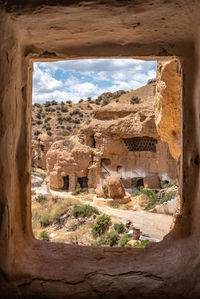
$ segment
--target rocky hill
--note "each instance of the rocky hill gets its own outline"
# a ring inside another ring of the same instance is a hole
[[[98,118],[103,116],[106,120],[106,110],[110,116],[116,110],[118,114],[123,114],[121,115],[129,114],[131,110],[135,111],[139,109],[137,104],[145,103],[148,98],[148,105],[149,106],[152,114],[155,97],[155,92],[156,86],[155,81],[138,89],[127,92],[120,90],[114,93],[107,92],[100,95],[97,99],[93,100],[89,98],[86,100],[81,100],[77,103],[73,103],[70,101],[59,103],[55,101],[49,101],[43,104],[34,103],[32,107],[32,138],[33,140],[32,145],[33,149],[32,154],[32,160],[33,164],[46,170],[46,154],[53,142],[59,140],[63,139],[67,136],[74,135],[78,133],[81,124],[89,125],[94,116]]]

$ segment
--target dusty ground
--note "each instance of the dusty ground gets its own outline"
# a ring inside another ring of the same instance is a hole
[[[143,233],[147,234],[152,237],[157,239],[162,240],[165,235],[169,232],[169,228],[171,224],[172,220],[172,216],[162,214],[152,213],[142,210],[135,211],[131,210],[124,210],[120,208],[114,208],[107,206],[96,205],[97,209],[111,216],[113,220],[123,222],[124,224],[127,220],[131,220],[135,227],[140,229]],[[72,196],[71,193],[63,191],[55,191],[51,190],[51,193],[56,196],[62,197],[75,198],[84,203],[87,203],[93,206],[95,206],[92,201],[92,195],[88,194],[89,195],[84,195]],[[44,189],[42,188],[37,188],[38,192]]]

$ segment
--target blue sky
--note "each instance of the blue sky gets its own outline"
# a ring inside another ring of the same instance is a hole
[[[47,101],[55,100],[59,102],[70,100],[73,102],[77,102],[81,99],[86,99],[90,97],[94,99],[104,92],[114,92],[121,89],[127,91],[138,88],[141,86],[145,85],[150,78],[155,78],[156,74],[156,61],[147,61],[132,59],[83,59],[79,60],[71,60],[51,62],[34,62],[33,83],[33,103],[43,103]]]

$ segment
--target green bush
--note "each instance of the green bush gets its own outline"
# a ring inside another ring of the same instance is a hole
[[[81,188],[76,188],[72,193],[72,195],[77,195],[81,193]]]
[[[50,215],[43,215],[45,216],[41,216],[40,219],[40,226],[42,227],[46,227],[50,225],[51,223],[50,219]]]
[[[93,214],[99,214],[99,212],[96,208],[89,205],[84,205],[80,206],[75,206],[72,212],[72,214],[75,218],[82,217],[89,217]]]
[[[115,231],[112,231],[101,236],[100,240],[96,241],[97,242],[92,243],[92,246],[107,246],[111,247],[117,244],[118,239],[119,241],[119,236],[118,232],[114,230]]]
[[[161,186],[163,189],[166,188],[176,185],[177,185],[178,181],[176,178],[175,180],[171,180],[167,183],[162,184],[162,186]]]
[[[68,108],[62,105],[61,108],[61,112],[65,112],[63,113],[68,112]]]
[[[60,223],[60,219],[62,215],[60,214],[62,213],[55,213],[53,216],[53,222]]]
[[[159,202],[158,204],[163,204],[163,203],[171,200],[176,197],[177,193],[176,195],[176,192],[169,192],[165,194]]]
[[[114,230],[118,232],[120,234],[124,232],[125,232],[125,226],[121,223],[119,224],[114,224]]]
[[[131,247],[134,248],[144,248],[151,242],[149,240],[145,240],[140,242],[139,241],[135,242],[133,246]]]
[[[92,225],[92,234],[94,238],[95,238],[99,236],[100,236],[106,232],[111,224],[111,217],[105,214],[104,214],[100,216],[99,216],[95,223],[95,224]]]
[[[140,102],[140,98],[138,96],[134,96],[130,99],[130,103],[133,104],[138,104]]]
[[[132,196],[137,196],[141,195],[141,191],[137,189],[134,189],[132,192]]]
[[[41,232],[38,239],[41,240],[49,241],[50,240],[50,236],[49,236],[48,232],[46,232],[45,230]]]
[[[122,236],[118,243],[118,246],[121,247],[126,247],[126,246],[128,242],[129,241],[133,238],[131,237],[133,236],[126,234]]]
[[[109,197],[108,190],[108,189],[107,185],[105,185],[101,188],[103,188],[104,193],[107,199]]]
[[[110,202],[109,205],[111,208],[119,208],[120,204],[117,202]]]
[[[79,103],[81,103],[85,100],[81,99],[80,98]]]
[[[37,195],[39,196],[35,197],[36,202],[40,202],[39,203],[43,202],[47,200],[47,197],[44,195]]]

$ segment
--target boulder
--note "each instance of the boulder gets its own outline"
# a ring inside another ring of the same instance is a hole
[[[95,192],[98,198],[106,198],[106,196],[102,187],[103,186],[98,186],[95,190]]]
[[[106,183],[108,188],[108,192],[109,198],[114,198],[112,199],[119,198],[124,198],[125,194],[125,189],[119,177],[115,176],[108,176],[106,179]]]

